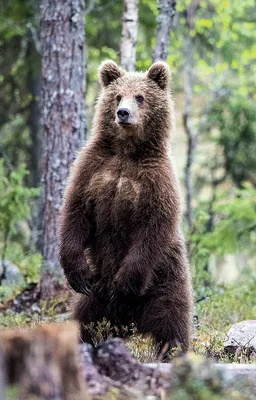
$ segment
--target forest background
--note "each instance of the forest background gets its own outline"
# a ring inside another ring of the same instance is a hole
[[[127,65],[127,69],[146,70],[156,58],[166,59],[172,71],[172,87],[176,110],[176,130],[172,134],[172,152],[177,171],[182,183],[184,198],[184,218],[183,229],[186,236],[192,271],[196,305],[195,310],[201,330],[195,347],[201,351],[211,347],[213,342],[216,349],[223,338],[223,333],[230,325],[243,319],[255,319],[256,309],[256,156],[256,5],[254,0],[190,0],[150,2],[143,0],[133,2],[138,19],[134,32],[133,55],[122,59],[126,50],[121,47],[125,24],[124,3],[130,2],[94,0],[88,1],[68,0],[59,2],[56,9],[61,17],[71,9],[71,20],[77,11],[82,18],[77,24],[75,34],[85,28],[80,39],[86,51],[86,58],[80,51],[76,59],[83,71],[78,78],[86,78],[86,84],[79,80],[86,97],[86,105],[79,116],[80,141],[73,144],[73,153],[67,155],[71,163],[78,146],[89,139],[95,101],[99,92],[97,70],[101,61],[109,58]],[[1,267],[0,303],[4,311],[0,317],[0,326],[20,325],[44,318],[56,318],[54,309],[58,309],[57,284],[63,279],[56,261],[56,237],[50,213],[45,207],[48,180],[46,159],[54,149],[46,139],[47,126],[44,113],[47,109],[47,88],[45,83],[47,66],[47,48],[63,43],[57,29],[51,39],[43,17],[51,7],[46,0],[41,2],[41,40],[40,35],[40,5],[38,1],[26,0],[14,0],[0,2],[0,249]],[[20,310],[16,313],[6,310],[24,291],[36,293],[39,304],[34,311]],[[169,45],[165,53],[157,55],[157,30],[171,6],[175,8],[175,15],[169,15],[171,23],[165,42]],[[24,278],[18,283],[5,285],[5,269],[8,262],[17,265]],[[57,177],[65,186],[68,164]],[[58,209],[61,192],[53,202],[53,206]],[[51,301],[47,292],[50,282],[56,282],[51,289]],[[56,167],[63,161],[55,154]],[[67,66],[73,67],[67,55]],[[63,69],[66,64],[63,53]],[[62,136],[63,131],[53,133]]]

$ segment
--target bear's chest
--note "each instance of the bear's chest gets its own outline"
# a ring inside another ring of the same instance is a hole
[[[95,217],[101,224],[103,220],[106,222],[108,221],[115,225],[129,221],[137,210],[140,197],[141,187],[140,182],[131,175],[125,171],[118,171],[104,170],[104,171],[96,173],[91,180],[88,188],[89,196],[92,200],[94,205]]]

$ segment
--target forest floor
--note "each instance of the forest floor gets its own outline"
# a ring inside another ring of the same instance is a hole
[[[193,349],[196,354],[206,357],[212,357],[218,362],[237,362],[236,358],[231,358],[224,351],[223,344],[226,334],[230,327],[237,322],[245,320],[255,319],[256,311],[256,302],[255,291],[256,283],[254,279],[246,279],[225,287],[214,287],[206,298],[195,305],[195,325],[193,339]],[[76,298],[70,289],[65,289],[59,292],[56,297],[50,301],[46,301],[38,300],[36,289],[36,284],[30,284],[28,288],[9,300],[0,302],[0,328],[23,328],[51,322],[67,321],[71,319],[72,304]],[[151,341],[140,337],[134,330],[134,334],[126,341],[128,346],[137,359],[143,362],[152,362],[156,361]],[[113,330],[107,321],[104,321],[96,327],[93,327],[97,342],[101,341],[103,337],[111,337]]]

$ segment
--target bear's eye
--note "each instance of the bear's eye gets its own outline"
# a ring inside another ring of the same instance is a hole
[[[120,95],[117,95],[116,98],[117,104],[119,104],[122,98]]]
[[[137,102],[137,103],[142,104],[144,103],[144,97],[141,95],[136,95],[135,98]]]

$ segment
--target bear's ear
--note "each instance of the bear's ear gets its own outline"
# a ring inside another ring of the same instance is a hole
[[[171,76],[170,68],[169,68],[168,64],[167,64],[163,62],[155,62],[150,68],[147,73],[147,77],[157,83],[158,85],[161,89],[165,89],[169,87],[170,86]]]
[[[118,66],[114,61],[110,60],[106,60],[100,65],[98,73],[99,73],[99,81],[101,85],[105,87],[112,83],[112,82],[120,77],[125,73],[123,69]]]

